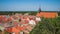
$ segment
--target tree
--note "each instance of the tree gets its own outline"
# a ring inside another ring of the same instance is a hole
[[[32,34],[60,34],[60,25],[59,21],[60,23],[59,18],[42,18],[41,22],[39,22],[39,25],[38,23],[34,29],[31,29],[33,30],[29,33]]]

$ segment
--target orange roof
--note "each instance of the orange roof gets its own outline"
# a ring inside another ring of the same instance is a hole
[[[21,31],[22,30],[23,30],[25,29],[21,26],[16,26],[17,29]]]
[[[10,17],[7,19],[10,21],[13,19]]]
[[[29,25],[25,26],[25,30],[26,29],[30,31],[32,29],[31,26],[27,26]]]
[[[25,24],[28,24],[29,21],[25,19]]]
[[[14,27],[12,29],[12,32],[16,32],[16,33],[21,31]]]
[[[24,24],[25,23],[21,21],[20,24]]]
[[[6,22],[7,20],[7,18],[3,15],[2,17],[0,14],[0,22]]]
[[[7,28],[6,31],[10,33],[12,32],[16,33],[21,32],[19,30],[14,27],[10,28]]]
[[[48,18],[55,18],[57,16],[57,12],[40,12],[39,14],[38,12],[36,16]]]
[[[39,16],[40,18],[40,13],[36,13],[38,14],[35,16]]]
[[[12,30],[12,28],[11,28],[4,29],[8,32],[11,32]]]
[[[34,17],[29,17],[30,20],[34,19],[32,18]]]

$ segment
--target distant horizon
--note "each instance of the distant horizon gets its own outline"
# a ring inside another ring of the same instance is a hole
[[[0,0],[0,11],[38,11],[38,10],[40,7],[42,11],[60,11],[60,0]]]
[[[42,10],[41,9],[41,11],[42,11]],[[55,10],[55,12],[56,12],[56,11]]]

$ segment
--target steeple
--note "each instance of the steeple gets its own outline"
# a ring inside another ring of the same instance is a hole
[[[41,12],[41,8],[39,8],[38,12]]]

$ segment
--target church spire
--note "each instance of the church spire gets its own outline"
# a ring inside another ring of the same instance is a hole
[[[41,12],[41,8],[39,8],[38,12]]]

